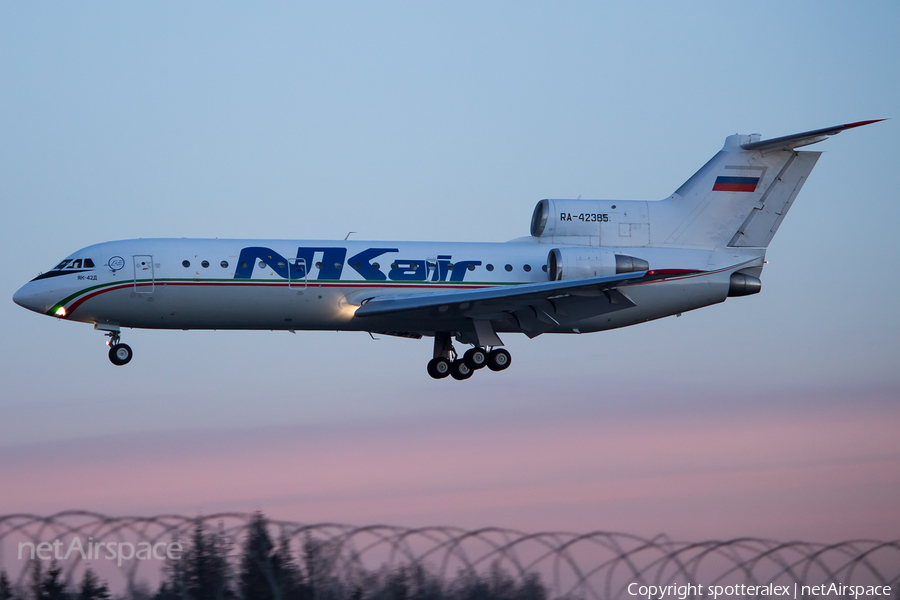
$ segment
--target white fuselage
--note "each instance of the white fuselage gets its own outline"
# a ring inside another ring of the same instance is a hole
[[[184,239],[141,239],[110,242],[89,246],[70,255],[67,265],[38,277],[16,293],[15,301],[32,310],[70,320],[118,327],[173,329],[355,330],[427,334],[448,325],[391,316],[357,318],[354,311],[368,298],[385,294],[396,295],[548,282],[547,263],[549,245],[531,237],[503,243]],[[616,247],[616,251],[648,260],[650,268],[671,273],[670,277],[620,288],[637,306],[607,315],[587,316],[574,327],[570,323],[549,332],[596,331],[642,322],[720,302],[727,297],[731,272],[750,266],[761,266],[760,252]],[[498,324],[497,331],[518,331],[517,327]],[[83,268],[88,258],[94,267]]]

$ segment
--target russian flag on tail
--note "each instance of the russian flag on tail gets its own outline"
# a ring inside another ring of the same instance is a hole
[[[718,176],[713,187],[713,191],[749,192],[755,191],[760,179],[759,177],[746,177],[724,176]]]

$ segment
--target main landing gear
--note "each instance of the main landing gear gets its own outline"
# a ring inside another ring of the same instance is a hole
[[[133,356],[133,350],[126,344],[120,343],[120,332],[116,330],[112,330],[104,334],[110,338],[107,343],[110,348],[108,353],[109,359],[115,366],[122,366],[130,362]]]
[[[435,337],[435,357],[428,362],[427,371],[430,376],[435,379],[441,379],[450,376],[457,380],[464,380],[470,378],[476,370],[487,367],[492,371],[501,371],[509,367],[511,363],[511,354],[503,348],[498,347],[488,350],[477,346],[467,351],[460,357],[453,347],[449,333],[438,333]]]

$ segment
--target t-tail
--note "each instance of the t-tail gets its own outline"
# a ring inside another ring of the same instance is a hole
[[[741,248],[766,248],[772,239],[820,156],[821,152],[797,151],[796,148],[816,143],[844,130],[880,121],[871,120],[841,125],[762,141],[758,134],[728,136],[721,150],[667,199],[658,203],[651,203],[651,229],[656,244],[663,246],[720,249],[728,247]]]

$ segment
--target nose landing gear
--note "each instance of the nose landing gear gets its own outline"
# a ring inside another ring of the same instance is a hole
[[[122,366],[130,362],[133,356],[133,350],[126,344],[115,344],[110,347],[109,354],[109,358],[112,363],[117,366]]]
[[[106,343],[110,347],[108,356],[113,365],[122,366],[130,362],[133,356],[133,350],[126,344],[120,343],[120,333],[118,329],[113,330],[107,330],[106,336],[110,338]]]

